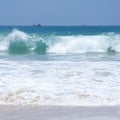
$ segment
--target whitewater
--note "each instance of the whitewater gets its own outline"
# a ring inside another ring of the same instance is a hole
[[[120,26],[95,26],[75,27],[57,26],[53,27],[47,26],[43,27],[21,26],[1,26],[0,31],[0,105],[40,105],[69,105],[90,106],[113,105],[119,105],[120,101],[120,76],[119,78],[120,70]]]

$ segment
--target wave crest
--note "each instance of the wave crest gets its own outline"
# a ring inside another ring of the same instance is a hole
[[[14,29],[11,33],[1,38],[1,35],[0,38],[2,39],[0,42],[0,51],[6,51],[10,54],[22,54],[33,53],[40,54],[51,53],[58,54],[77,53],[87,53],[91,52],[102,53],[115,53],[120,52],[120,35],[118,34],[110,33],[112,34],[107,33],[109,34],[93,35],[89,35],[65,36],[48,36],[45,38],[37,34],[28,34],[23,32],[16,29]]]
[[[120,52],[120,40],[119,42],[120,38],[120,35],[111,34],[106,35],[102,34],[102,35],[85,36],[82,35],[78,36],[58,36],[56,37],[57,41],[57,42],[52,45],[49,49],[48,52],[53,53],[89,53],[91,52],[102,53],[113,52],[113,50],[114,48],[114,51],[119,52]],[[58,41],[59,39],[59,43]]]
[[[33,35],[28,35],[28,34],[23,32],[16,29],[14,29],[11,33],[4,37],[0,44],[1,44],[2,47],[1,47],[0,51],[8,51],[9,54],[24,54],[34,52],[38,54],[42,54],[46,53],[47,49],[47,45],[43,39],[39,36],[35,35],[31,34]]]

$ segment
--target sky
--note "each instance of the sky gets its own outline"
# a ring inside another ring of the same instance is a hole
[[[120,0],[0,0],[0,25],[31,25],[35,23],[39,23],[43,25],[120,25]]]

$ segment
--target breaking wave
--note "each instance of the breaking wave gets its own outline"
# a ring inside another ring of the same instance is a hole
[[[31,53],[40,54],[51,53],[58,54],[77,53],[93,53],[91,52],[98,53],[115,53],[120,52],[120,34],[116,34],[112,33],[96,35],[80,35],[74,36],[76,35],[70,36],[53,36],[41,37],[41,35],[37,34],[28,34],[23,32],[16,29],[15,28],[12,32],[6,35],[0,35],[0,51],[5,51],[9,53],[10,54],[26,54]]]

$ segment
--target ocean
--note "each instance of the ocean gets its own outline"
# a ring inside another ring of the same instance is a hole
[[[35,26],[0,26],[0,105],[49,105],[84,106],[91,106],[114,105],[120,105],[120,26],[43,26],[39,27]]]

